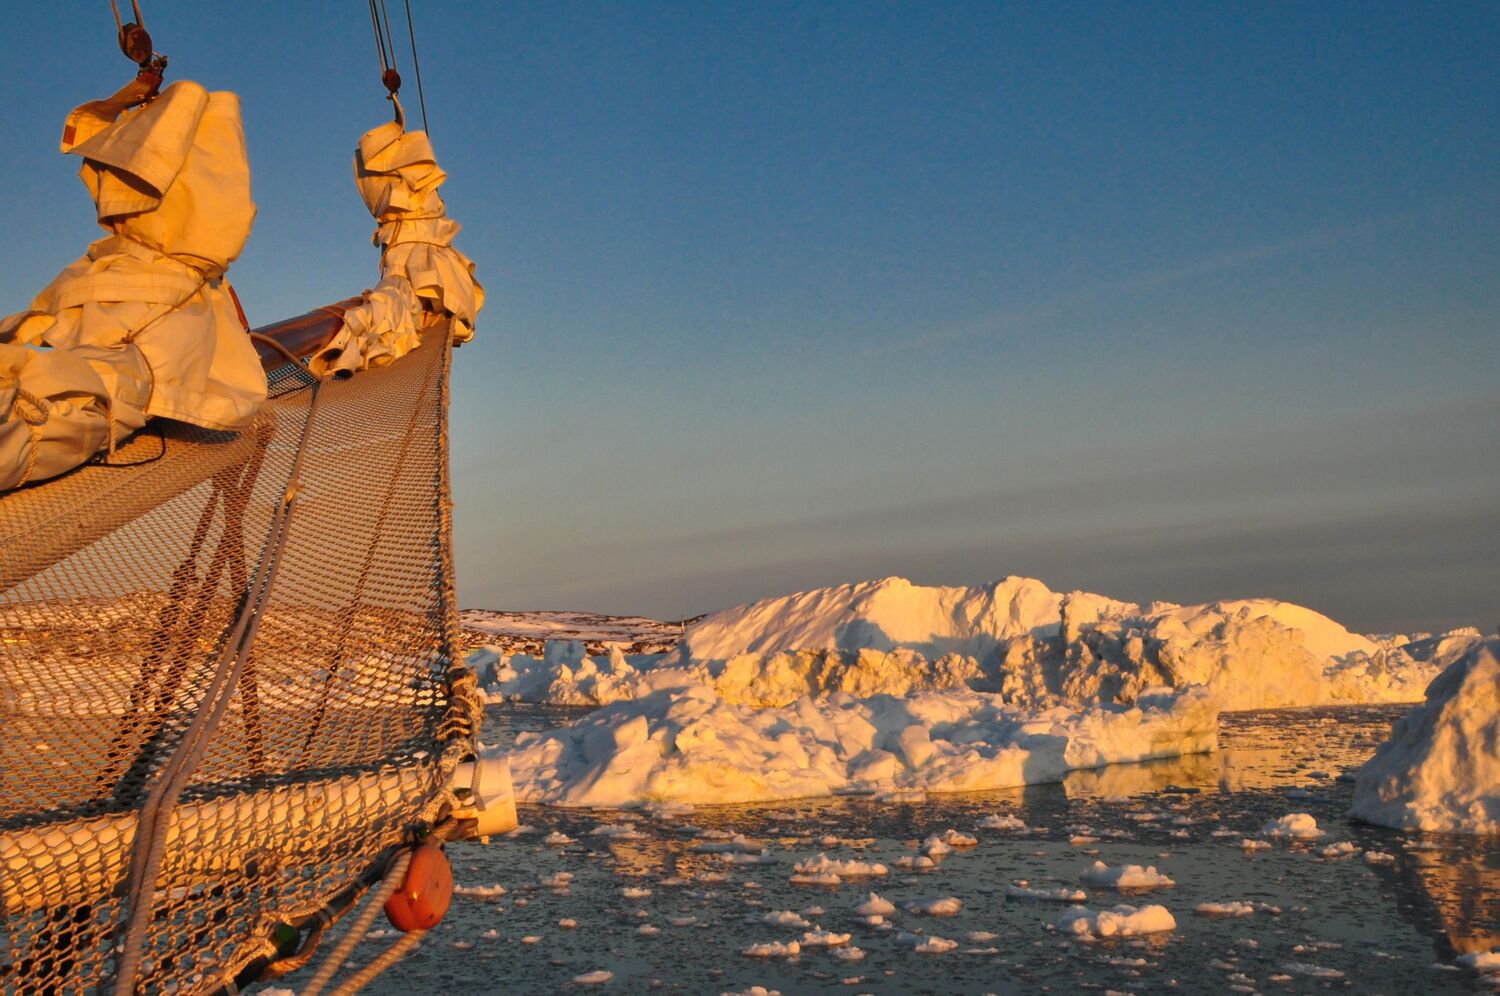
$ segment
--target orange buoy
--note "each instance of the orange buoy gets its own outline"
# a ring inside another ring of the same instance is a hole
[[[450,905],[453,889],[453,880],[451,866],[442,848],[438,844],[427,843],[414,848],[402,885],[387,900],[384,910],[390,923],[396,928],[404,932],[429,929],[441,921]]]

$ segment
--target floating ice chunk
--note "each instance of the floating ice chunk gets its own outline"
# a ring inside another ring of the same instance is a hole
[[[633,886],[624,886],[621,891],[623,898],[630,899],[641,899],[649,897],[653,894],[652,890],[649,888]]]
[[[896,913],[896,905],[871,891],[863,903],[855,907],[855,913],[864,916],[886,916]]]
[[[900,869],[929,872],[937,868],[937,862],[931,857],[924,855],[902,855],[895,860],[894,864]]]
[[[696,807],[691,804],[671,801],[650,801],[642,808],[647,814],[658,820],[670,820],[693,813]]]
[[[1024,820],[1012,815],[1006,814],[1002,815],[990,815],[983,818],[977,823],[978,828],[1019,832],[1025,832],[1029,829]]]
[[[544,888],[553,889],[566,889],[575,877],[572,872],[564,871],[558,871],[548,878],[540,880],[539,884]]]
[[[1195,912],[1205,916],[1216,917],[1235,917],[1251,915],[1256,911],[1257,907],[1256,903],[1241,901],[1229,901],[1227,902],[1207,902],[1198,904],[1195,908]]]
[[[901,906],[906,913],[935,916],[956,916],[962,909],[962,903],[958,898],[950,896],[936,899],[916,899],[904,901]]]
[[[824,946],[829,947],[836,947],[847,944],[851,940],[851,935],[847,933],[838,933],[830,931],[824,931],[820,929],[803,933],[800,944],[804,947]]]
[[[576,843],[575,839],[559,831],[553,831],[543,841],[545,845],[562,847]]]
[[[1246,838],[1241,841],[1240,847],[1247,852],[1252,852],[1271,849],[1272,845],[1266,841],[1250,838]]]
[[[769,990],[762,986],[754,985],[747,989],[736,992],[723,992],[720,996],[783,996],[779,990]]]
[[[736,853],[761,854],[767,849],[764,842],[748,838],[741,834],[735,834],[731,837],[714,839],[703,839],[693,845],[691,850],[701,853]]]
[[[501,884],[467,886],[456,884],[453,888],[454,895],[483,899],[496,899],[507,894],[507,889]]]
[[[1382,864],[1393,864],[1396,860],[1395,855],[1388,852],[1373,850],[1367,850],[1363,856],[1364,860],[1369,864],[1375,865]]]
[[[930,835],[924,842],[924,848],[940,842],[951,849],[973,847],[978,844],[978,840],[975,836],[950,828],[940,834]]]
[[[737,865],[771,864],[776,862],[776,856],[768,850],[755,853],[725,852],[716,854],[715,858],[722,863]]]
[[[832,948],[830,953],[835,957],[843,961],[850,962],[861,960],[865,957],[866,953],[864,950],[856,946],[849,945]]]
[[[998,934],[988,931],[970,931],[965,934],[965,940],[974,943],[983,943],[997,939]]]
[[[1056,925],[1059,930],[1073,935],[1082,940],[1092,940],[1134,936],[1170,931],[1176,929],[1176,922],[1171,913],[1163,906],[1151,905],[1139,908],[1124,903],[1097,913],[1082,907],[1071,908],[1059,918]]]
[[[889,869],[884,864],[867,862],[853,859],[847,860],[829,859],[825,853],[821,853],[815,858],[795,863],[794,872],[802,875],[833,874],[842,879],[852,878],[881,877],[889,874]]]
[[[752,944],[742,950],[742,955],[761,958],[782,957],[792,957],[798,955],[801,950],[801,943],[795,940],[787,942],[769,942]]]
[[[563,918],[558,921],[559,928],[566,930],[576,929],[578,925],[576,920],[572,918]]]
[[[1281,965],[1281,970],[1291,975],[1299,975],[1311,978],[1328,979],[1340,979],[1345,977],[1345,973],[1340,970],[1304,962],[1288,962]]]
[[[1262,835],[1271,837],[1304,840],[1315,839],[1326,835],[1319,827],[1314,817],[1306,813],[1292,813],[1267,822],[1260,831]]]
[[[614,973],[608,970],[600,969],[575,976],[572,981],[577,985],[586,986],[597,986],[606,984],[613,980]]]
[[[802,929],[811,927],[810,922],[796,912],[785,910],[768,912],[761,917],[761,922],[774,926]]]
[[[1456,964],[1482,974],[1500,973],[1500,948],[1486,952],[1474,952],[1462,955],[1456,959]]]
[[[657,936],[660,932],[660,928],[649,923],[647,924],[641,924],[637,929],[637,934],[644,936]]]
[[[948,953],[958,948],[958,942],[935,935],[923,935],[905,932],[901,932],[896,939],[897,944],[910,947],[917,953]]]
[[[1158,872],[1155,866],[1145,866],[1129,864],[1113,867],[1097,860],[1079,876],[1087,885],[1124,890],[1148,890],[1175,886],[1175,881],[1164,874]]]
[[[1359,853],[1359,848],[1351,842],[1346,841],[1330,844],[1318,849],[1319,856],[1329,860],[1351,857]]]
[[[590,831],[590,836],[599,836],[611,839],[626,840],[637,840],[644,839],[647,835],[632,826],[619,824],[601,824]]]
[[[1043,901],[1059,901],[1073,903],[1086,902],[1088,897],[1084,891],[1070,886],[1061,886],[1049,888],[1032,888],[1027,880],[1020,880],[1006,886],[1005,893],[1007,898]]]
[[[837,886],[842,884],[843,880],[839,875],[831,872],[820,872],[816,873],[794,873],[789,879],[790,884],[809,886]]]

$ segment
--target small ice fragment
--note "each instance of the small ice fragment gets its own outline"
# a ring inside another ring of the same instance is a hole
[[[1057,901],[1073,903],[1081,903],[1087,901],[1087,895],[1083,890],[1068,886],[1060,886],[1052,888],[1032,888],[1026,880],[1020,880],[1013,884],[1007,885],[1005,892],[1006,898],[1011,898],[1044,901]]]
[[[498,884],[473,886],[455,885],[452,892],[456,895],[484,899],[497,898],[504,895],[508,892],[504,886]]]
[[[1260,831],[1263,836],[1303,840],[1315,839],[1325,835],[1319,828],[1314,817],[1306,813],[1292,813],[1267,822]]]
[[[805,932],[802,937],[801,944],[805,947],[819,946],[830,947],[838,947],[846,944],[851,940],[851,935],[847,933],[838,933],[831,931],[816,930]]]
[[[994,815],[986,816],[978,822],[977,827],[984,829],[1005,830],[1009,831],[1024,832],[1028,829],[1027,824],[1022,820],[1012,815],[1006,814],[1004,815]]]
[[[1087,941],[1115,937],[1127,937],[1174,930],[1177,922],[1164,906],[1152,905],[1139,908],[1124,904],[1095,913],[1086,908],[1076,907],[1064,913],[1055,924],[1059,930]]]
[[[798,955],[801,950],[801,944],[796,940],[788,942],[771,942],[752,944],[742,950],[742,955],[759,958],[782,957],[790,957]]]
[[[958,898],[950,896],[936,899],[916,899],[903,902],[902,907],[907,913],[935,916],[956,916],[962,909],[962,903]]]
[[[1108,866],[1102,861],[1097,860],[1079,876],[1085,883],[1093,886],[1125,890],[1145,890],[1172,887],[1176,882],[1152,866],[1143,867],[1139,865],[1127,864],[1115,867]]]
[[[893,914],[897,911],[894,904],[871,891],[865,901],[855,908],[855,913],[860,915],[867,916],[877,915],[882,916]]]
[[[1300,975],[1312,978],[1331,979],[1340,979],[1345,977],[1345,973],[1340,970],[1303,962],[1288,962],[1281,966],[1283,971],[1292,975]]]
[[[578,985],[587,986],[594,986],[608,984],[614,977],[614,973],[608,970],[601,969],[582,974],[574,977],[573,982]]]
[[[761,919],[763,923],[773,926],[802,929],[808,928],[812,925],[802,916],[792,911],[785,910],[767,912]]]

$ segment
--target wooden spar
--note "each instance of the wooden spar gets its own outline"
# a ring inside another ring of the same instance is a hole
[[[253,333],[274,340],[299,360],[313,355],[330,341],[342,325],[344,311],[363,302],[363,297],[353,297],[313,310],[302,315],[252,330]],[[285,363],[285,356],[265,343],[256,342],[255,346],[266,369],[270,370]]]
[[[317,778],[180,804],[172,810],[167,828],[167,847],[173,850],[175,882],[180,887],[233,878],[255,860],[289,867],[298,860],[321,855],[320,845],[310,843],[321,829],[333,833],[342,814],[358,811],[372,813],[433,789],[435,766],[427,765]],[[93,817],[68,819],[0,831],[0,917],[21,915],[35,910],[98,901],[114,893],[126,874],[140,814],[130,811]],[[469,837],[511,832],[518,824],[509,764],[502,752],[492,749],[475,760],[458,764],[449,787],[463,800],[453,814],[459,835]],[[211,848],[188,850],[180,842],[188,835],[218,842]]]

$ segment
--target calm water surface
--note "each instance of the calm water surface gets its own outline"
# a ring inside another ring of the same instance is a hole
[[[1305,992],[1327,990],[1404,993],[1489,991],[1485,979],[1451,967],[1455,953],[1500,945],[1500,853],[1482,839],[1409,835],[1353,824],[1346,817],[1352,786],[1337,776],[1366,759],[1403,708],[1361,707],[1231,714],[1221,719],[1221,750],[1216,754],[1074,774],[1065,783],[1013,791],[937,796],[901,805],[854,798],[750,806],[706,807],[665,821],[638,814],[522,807],[523,831],[490,843],[451,846],[457,880],[468,886],[502,885],[503,896],[457,896],[450,914],[417,951],[376,981],[369,992],[542,993],[583,991],[574,978],[603,968],[614,973],[602,991],[719,993],[759,986],[783,992],[961,993],[1058,991]],[[1021,879],[1036,887],[1079,884],[1079,872],[1095,861],[1155,865],[1177,885],[1141,896],[1089,888],[1089,908],[1160,902],[1177,918],[1176,931],[1144,938],[1084,943],[1051,928],[1067,904],[1005,898],[1005,886]],[[794,910],[825,929],[852,934],[864,960],[844,963],[820,947],[791,958],[752,958],[740,953],[751,943],[798,940],[803,932],[761,922],[773,910]],[[825,851],[833,858],[884,862],[892,875],[828,888],[791,885],[792,864]],[[894,915],[895,931],[862,926],[852,911],[872,889],[893,902],[954,896],[964,904],[957,916]],[[1318,842],[1247,852],[1240,845],[1268,820],[1291,812],[1310,812],[1328,835]],[[694,850],[693,827],[742,833],[767,842],[771,863],[735,866]],[[568,722],[577,712],[543,706],[496,706],[489,713],[484,741],[504,744],[518,732]],[[926,836],[952,827],[979,837],[978,846],[956,850],[929,874],[912,874],[894,866]],[[1317,848],[1341,840],[1396,856],[1392,864],[1319,857]],[[1240,918],[1196,914],[1197,904],[1234,900],[1277,906]],[[951,953],[919,954],[897,940],[901,930],[959,941]],[[1032,832],[976,829],[992,813],[1018,816]],[[599,824],[630,821],[640,837],[626,841],[590,834]],[[381,939],[359,946],[361,964],[390,941]],[[578,841],[562,848],[542,842],[554,830]],[[626,898],[624,888],[650,889],[649,896]],[[861,840],[828,846],[821,836]],[[994,939],[966,940],[980,930]]]

